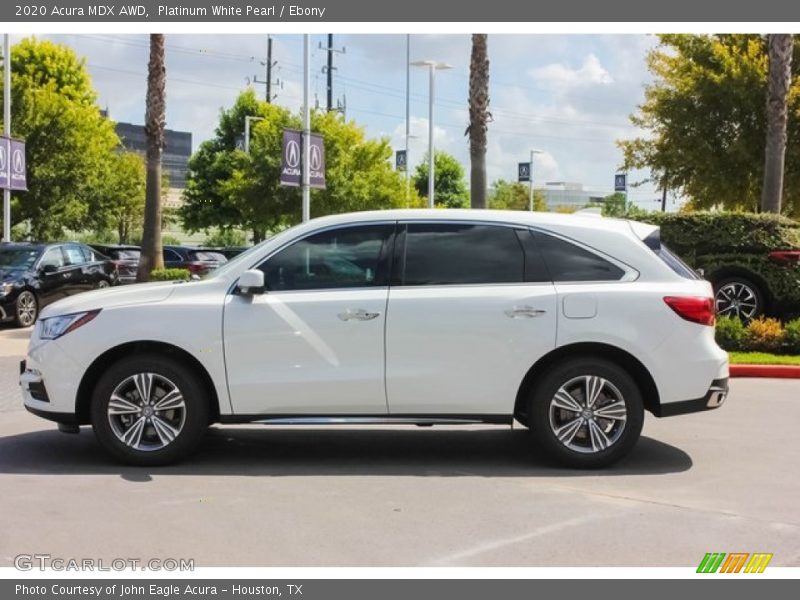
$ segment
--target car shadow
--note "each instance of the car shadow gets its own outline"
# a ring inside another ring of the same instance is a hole
[[[677,447],[643,436],[630,455],[618,463],[601,471],[584,471],[561,468],[549,461],[532,443],[527,431],[500,429],[439,430],[435,429],[318,429],[233,427],[212,427],[195,455],[180,464],[157,468],[129,467],[113,462],[95,440],[90,429],[83,427],[81,435],[69,435],[50,430],[0,437],[0,474],[57,475],[118,475],[130,481],[149,481],[152,475],[213,475],[284,477],[320,476],[541,477],[578,477],[590,475],[655,475],[686,471],[692,467],[691,457]]]

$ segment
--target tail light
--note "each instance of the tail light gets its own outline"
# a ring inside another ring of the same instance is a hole
[[[768,254],[768,258],[774,262],[784,266],[795,266],[800,264],[800,250],[792,250],[790,251],[773,251]]]
[[[710,297],[695,297],[673,296],[666,296],[664,301],[672,310],[682,318],[688,321],[704,325],[711,326],[715,325],[715,306],[714,299]]]
[[[186,267],[191,273],[196,274],[201,274],[205,273],[207,269],[207,265],[204,264],[204,263],[197,261],[186,263]]]

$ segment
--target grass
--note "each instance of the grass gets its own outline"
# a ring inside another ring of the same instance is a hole
[[[761,352],[729,352],[730,364],[746,364],[769,365],[795,365],[800,366],[800,356],[796,355],[778,355]]]

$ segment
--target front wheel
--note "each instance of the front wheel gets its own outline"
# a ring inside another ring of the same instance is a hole
[[[95,435],[103,447],[119,460],[128,464],[148,466],[163,465],[178,461],[190,454],[198,445],[208,426],[209,406],[209,395],[194,371],[169,356],[132,356],[115,363],[103,374],[94,390],[91,408],[91,418]]]
[[[106,279],[100,279],[95,283],[94,288],[97,289],[104,289],[110,287],[111,285],[110,281]]]
[[[639,388],[628,372],[614,363],[600,358],[586,357],[566,361],[552,368],[532,390],[529,400],[529,411],[532,434],[548,455],[566,466],[577,468],[598,468],[612,464],[627,454],[639,439],[644,419],[643,402]]]
[[[20,327],[28,327],[34,324],[38,316],[38,302],[36,296],[30,290],[23,290],[17,298],[15,309],[15,323]]]

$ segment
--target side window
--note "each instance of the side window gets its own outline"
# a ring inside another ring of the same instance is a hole
[[[66,261],[68,265],[77,265],[84,264],[86,260],[80,247],[75,245],[66,245],[64,249],[66,257]]]
[[[322,232],[303,239],[280,251],[258,267],[265,273],[266,289],[277,291],[367,287],[386,285],[387,275],[381,263],[387,254],[386,246],[393,229],[391,225],[375,225],[338,229]]]
[[[401,275],[401,284],[410,286],[433,285],[515,283],[525,281],[525,263],[523,250],[515,230],[511,227],[476,224],[445,224],[409,223],[405,237],[405,252]]]
[[[164,262],[177,262],[182,261],[181,256],[176,252],[170,249],[162,249],[163,258]]]
[[[40,267],[51,266],[58,268],[65,266],[64,258],[61,247],[58,247],[52,247],[45,252],[40,263]]]
[[[534,236],[538,247],[552,278],[556,282],[605,281],[617,281],[625,275],[623,270],[599,256],[574,244],[553,236],[536,232]]]

